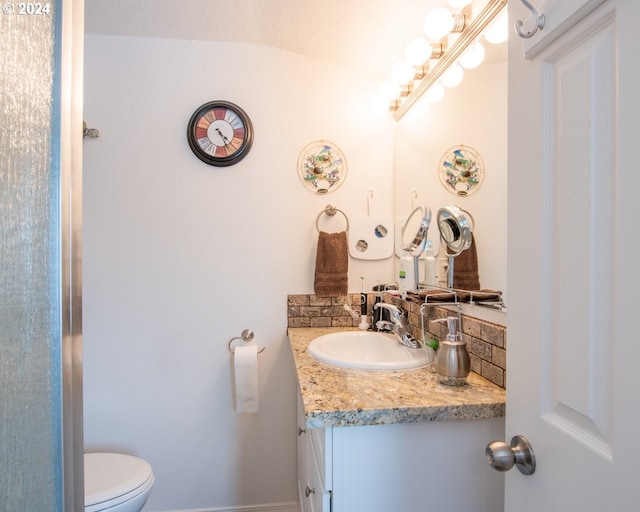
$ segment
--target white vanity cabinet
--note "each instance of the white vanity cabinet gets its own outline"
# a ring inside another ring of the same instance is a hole
[[[505,391],[473,372],[469,374],[467,386],[451,387],[440,384],[436,375],[425,368],[402,372],[345,370],[318,363],[307,351],[308,344],[317,337],[341,329],[337,328],[289,328],[288,332],[298,380],[298,476],[299,498],[302,512],[503,512],[504,474],[491,469],[485,461],[485,447],[490,441],[505,439],[504,427]]]
[[[303,414],[301,403],[298,403],[298,486],[302,512],[417,512],[499,512],[503,510],[504,474],[493,471],[485,462],[484,448],[489,441],[504,438],[504,418],[461,421],[434,421],[414,423],[398,423],[390,425],[306,428]]]

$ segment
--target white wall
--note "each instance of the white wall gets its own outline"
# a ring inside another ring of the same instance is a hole
[[[471,213],[475,221],[474,237],[478,254],[480,281],[482,287],[503,291],[507,306],[506,285],[507,173],[507,67],[506,63],[488,64],[466,72],[463,82],[456,88],[447,90],[442,100],[432,105],[426,117],[417,118],[408,113],[397,125],[395,136],[395,179],[396,213],[398,217],[407,216],[411,211],[412,189],[418,190],[418,204],[426,204],[431,208],[434,216],[429,232],[430,237],[438,241],[438,232],[435,221],[437,209],[453,203]],[[473,147],[482,155],[485,166],[484,181],[475,193],[466,197],[456,196],[443,187],[438,177],[438,168],[441,157],[448,148],[461,144]]]
[[[84,352],[85,442],[87,450],[110,449],[136,454],[151,462],[157,481],[146,510],[160,511],[296,502],[295,376],[286,344],[286,294],[312,292],[316,237],[315,218],[328,202],[336,205],[353,218],[367,215],[367,189],[373,188],[376,215],[393,215],[393,122],[389,117],[377,118],[368,113],[368,98],[378,88],[345,69],[274,49],[252,45],[87,36],[85,52],[85,120],[100,131],[100,138],[84,141]],[[250,154],[237,165],[222,169],[205,165],[192,154],[186,142],[186,125],[195,108],[216,98],[239,104],[253,120],[256,138]],[[268,347],[260,358],[260,413],[239,415],[233,409],[227,340],[246,328],[255,330],[255,342]],[[327,196],[315,196],[300,183],[296,168],[298,153],[308,142],[324,138],[339,144],[350,164],[346,184]],[[372,262],[350,261],[350,291],[359,291],[361,274],[371,282],[393,279],[391,259]]]

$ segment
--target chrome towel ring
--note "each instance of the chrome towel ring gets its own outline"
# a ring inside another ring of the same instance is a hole
[[[319,221],[322,215],[325,214],[331,217],[335,216],[335,214],[339,212],[344,216],[346,223],[346,231],[349,232],[349,221],[347,215],[341,210],[330,204],[325,207],[325,209],[319,213],[316,219],[316,227],[318,232],[320,232]]]

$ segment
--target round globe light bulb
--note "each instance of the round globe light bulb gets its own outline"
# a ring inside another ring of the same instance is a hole
[[[380,96],[388,101],[392,101],[398,98],[401,94],[401,86],[391,80],[387,80],[381,84],[379,90]]]
[[[454,26],[454,18],[451,12],[443,7],[438,7],[429,11],[425,17],[424,26],[424,32],[428,39],[432,41],[439,41],[444,37],[450,33]]]
[[[422,38],[418,37],[409,42],[405,50],[405,58],[407,62],[414,66],[421,66],[428,60],[429,60],[432,54],[432,49],[431,44]]]
[[[491,23],[487,29],[484,34],[485,39],[489,42],[493,44],[498,44],[503,42],[507,40],[509,31],[508,20],[507,12],[503,12]]]
[[[410,110],[410,115],[415,118],[421,118],[426,116],[430,108],[430,103],[423,97],[412,106]]]
[[[448,0],[448,3],[451,7],[456,8],[461,8],[465,7],[470,4],[473,0]]]
[[[464,75],[464,71],[462,67],[458,64],[452,64],[442,76],[440,81],[444,87],[451,88],[455,87],[460,84],[463,79]]]
[[[415,76],[415,70],[412,65],[405,61],[401,61],[393,65],[391,72],[392,81],[397,84],[402,85],[407,84],[413,80]]]
[[[432,103],[436,103],[442,99],[444,95],[445,91],[443,86],[439,83],[435,83],[425,92],[424,97],[427,102]]]
[[[462,55],[459,61],[461,66],[466,69],[473,69],[479,66],[482,62],[485,56],[485,48],[479,42],[475,42],[468,47]]]
[[[381,115],[388,111],[389,111],[389,101],[381,96],[379,95],[372,98],[370,103],[371,111],[377,115]]]

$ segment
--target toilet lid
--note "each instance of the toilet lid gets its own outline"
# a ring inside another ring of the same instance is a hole
[[[85,507],[111,500],[129,493],[142,486],[152,477],[151,467],[145,460],[129,455],[113,453],[84,453],[84,462]]]

